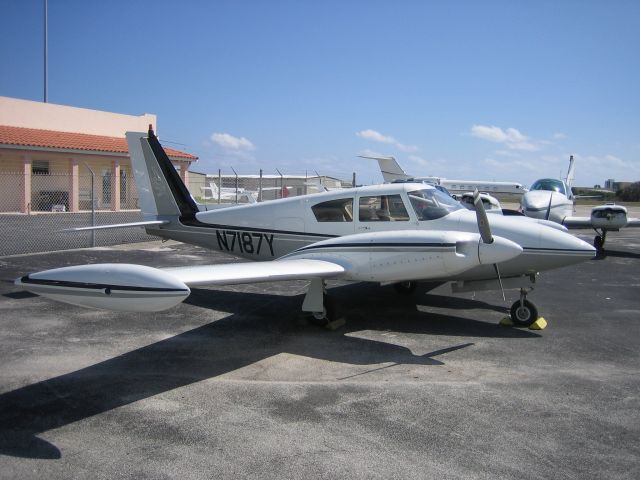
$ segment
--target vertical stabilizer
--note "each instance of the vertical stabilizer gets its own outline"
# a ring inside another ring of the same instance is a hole
[[[138,132],[127,132],[126,136],[139,197],[140,206],[145,220],[152,218],[171,216],[178,216],[182,219],[194,218],[199,209],[159,142],[151,127],[147,134]]]
[[[393,156],[386,157],[382,156],[369,156],[361,155],[358,157],[377,160],[380,169],[385,182],[392,182],[396,180],[406,180],[412,178],[404,172],[404,171]]]
[[[569,162],[569,166],[565,182],[570,189],[573,185],[575,171],[574,156],[572,155],[571,154]]]

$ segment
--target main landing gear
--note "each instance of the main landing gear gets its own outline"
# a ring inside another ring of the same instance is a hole
[[[321,279],[313,279],[310,284],[306,295],[303,302],[302,311],[310,313],[310,320],[313,324],[333,329],[337,328],[341,326],[337,313],[335,302],[326,292],[326,282]]]
[[[515,326],[524,327],[530,327],[538,318],[538,310],[534,304],[526,299],[527,294],[534,289],[530,288],[527,292],[527,288],[520,288],[520,299],[511,306],[510,312],[511,320]]]
[[[402,282],[394,283],[393,286],[396,292],[401,295],[408,295],[412,294],[415,290],[418,282],[412,281],[404,281]]]

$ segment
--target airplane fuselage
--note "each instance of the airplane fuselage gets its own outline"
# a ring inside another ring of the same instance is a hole
[[[451,201],[451,205],[435,208],[426,214],[417,211],[410,194],[424,190],[435,191],[434,187],[427,187],[423,184],[386,184],[323,193],[197,213],[195,219],[177,221],[173,219],[170,224],[148,229],[149,233],[210,248],[253,260],[274,260],[319,241],[342,236],[364,233],[414,230],[441,231],[478,232],[476,214]],[[500,265],[502,276],[520,276],[576,263],[593,254],[593,250],[588,244],[566,233],[525,217],[511,217],[491,216],[491,230],[497,235],[518,243],[523,249],[523,254]],[[471,279],[494,278],[495,274],[491,265],[482,265],[458,275],[460,280]],[[345,246],[345,256],[350,248]]]

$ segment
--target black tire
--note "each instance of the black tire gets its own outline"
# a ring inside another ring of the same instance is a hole
[[[602,236],[598,235],[594,237],[594,246],[598,252],[603,250],[604,242]]]
[[[530,327],[538,318],[538,311],[534,304],[525,299],[522,307],[518,299],[511,307],[510,312],[511,320],[515,326],[524,327]]]
[[[310,316],[310,321],[315,325],[324,327],[336,319],[336,310],[334,302],[331,298],[325,295],[323,302],[323,312],[313,312]]]
[[[418,282],[412,281],[403,281],[405,282],[394,283],[393,286],[397,293],[403,295],[408,295],[412,294],[415,290]]]

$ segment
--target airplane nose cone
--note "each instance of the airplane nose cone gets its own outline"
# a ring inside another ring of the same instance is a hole
[[[478,256],[481,264],[491,264],[498,263],[510,260],[518,256],[523,252],[523,248],[518,244],[505,238],[497,236],[493,236],[493,242],[489,244],[485,243],[480,240],[478,246]]]
[[[546,191],[533,191],[525,193],[521,200],[521,206],[524,211],[531,213],[542,212],[546,212],[549,204],[551,193]]]

